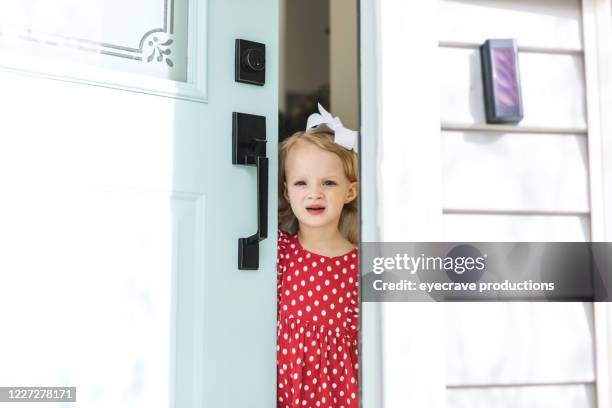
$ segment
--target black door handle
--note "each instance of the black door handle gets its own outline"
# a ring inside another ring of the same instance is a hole
[[[268,198],[269,162],[266,156],[266,134],[265,117],[233,112],[233,164],[252,165],[256,166],[257,176],[257,232],[253,235],[238,240],[238,269],[256,270],[259,266],[259,242],[267,237],[268,227]]]
[[[239,269],[258,269],[259,263],[259,242],[267,237],[268,187],[268,158],[259,156],[255,157],[257,172],[257,215],[258,219],[257,226],[257,233],[246,238],[239,238]]]

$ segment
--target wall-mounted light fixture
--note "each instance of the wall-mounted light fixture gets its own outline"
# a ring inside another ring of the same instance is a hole
[[[522,101],[519,70],[517,44],[515,39],[489,39],[480,47],[481,61],[487,123],[518,123],[523,117]]]

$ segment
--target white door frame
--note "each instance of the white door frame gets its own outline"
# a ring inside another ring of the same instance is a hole
[[[380,95],[378,90],[379,74],[378,53],[380,49],[380,39],[379,32],[380,26],[378,2],[358,0],[358,25],[359,113],[360,134],[359,159],[360,190],[359,199],[360,232],[361,242],[375,242],[380,240],[380,226],[378,196],[379,177],[378,170],[379,113]],[[361,303],[361,322],[359,343],[360,347],[360,407],[383,407],[382,392],[381,319],[381,305],[377,303]]]
[[[587,107],[589,173],[591,229],[591,241],[609,242],[612,238],[612,119],[608,113],[612,108],[612,12],[609,0],[582,0],[584,54]],[[596,390],[597,407],[602,408],[610,408],[612,403],[612,304],[599,302],[594,304],[595,348]]]
[[[373,1],[362,0],[360,4],[361,128],[361,193],[362,241],[439,241],[441,236],[442,205],[441,190],[439,90],[437,70],[438,64],[437,1],[422,2],[377,0]],[[362,326],[362,407],[413,407],[442,408],[445,404],[444,305],[435,303],[364,303]],[[400,186],[397,177],[386,177],[402,171]],[[405,126],[408,117],[411,126]]]

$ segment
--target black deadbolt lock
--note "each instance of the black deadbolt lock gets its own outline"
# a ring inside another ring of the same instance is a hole
[[[245,53],[245,57],[243,63],[244,67],[254,72],[262,71],[265,67],[265,54],[260,51],[261,50],[255,49],[248,49]]]
[[[265,85],[265,44],[253,42],[247,40],[237,39],[235,46],[235,81],[240,82],[258,85]]]

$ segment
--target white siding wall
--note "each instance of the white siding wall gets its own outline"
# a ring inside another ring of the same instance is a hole
[[[609,0],[544,0],[441,0],[435,1],[361,0],[362,38],[361,42],[362,114],[362,176],[376,182],[375,199],[364,190],[362,226],[369,240],[392,241],[609,241],[612,236],[612,119],[607,113],[612,109],[612,14]],[[364,365],[363,386],[365,407],[423,407],[504,406],[513,407],[558,406],[610,408],[612,353],[612,308],[604,304],[381,303],[379,311],[364,316],[364,327],[376,328],[377,338],[371,332],[362,338]],[[478,47],[487,38],[517,37],[526,117],[518,127],[485,124]],[[380,356],[380,365],[370,354]]]
[[[451,241],[591,241],[589,193],[588,135],[580,0],[441,0],[439,4],[440,24],[441,108],[442,226],[443,239]],[[542,406],[595,407],[595,389],[593,309],[591,304],[571,303],[532,304],[502,303],[494,304],[447,303],[446,308],[446,405],[450,407],[511,406],[515,408]],[[478,46],[488,38],[518,38],[525,119],[516,127],[487,125],[485,121]]]

